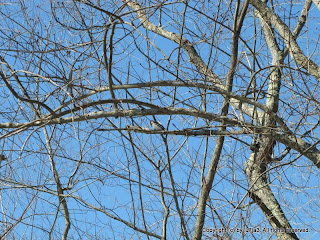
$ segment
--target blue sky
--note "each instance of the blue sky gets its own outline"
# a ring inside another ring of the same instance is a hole
[[[166,148],[160,135],[131,132],[133,145],[126,131],[116,131],[116,127],[123,128],[128,125],[150,128],[149,121],[154,118],[150,115],[102,119],[97,119],[45,127],[51,136],[51,145],[62,185],[66,187],[71,175],[76,171],[74,179],[74,189],[67,192],[128,221],[135,220],[138,227],[143,228],[139,195],[141,190],[145,219],[150,229],[159,235],[164,212],[158,191],[159,181],[155,166],[159,161],[162,169],[167,162]],[[108,76],[104,61],[102,43],[109,17],[82,4],[78,5],[84,19],[73,9],[69,11],[70,2],[56,4],[57,19],[52,17],[49,2],[26,1],[22,3],[15,2],[1,6],[1,54],[17,73],[30,96],[44,102],[53,109],[71,100],[70,91],[65,85],[68,78],[72,78],[74,96],[78,96],[98,87],[108,86]],[[46,238],[52,226],[52,240],[59,236],[65,226],[57,196],[44,191],[56,191],[42,129],[37,126],[8,137],[1,137],[3,150],[9,160],[1,169],[1,198],[3,209],[0,213],[0,222],[16,222],[33,197],[31,206],[13,232],[18,238]],[[186,52],[170,41],[142,28],[134,15],[124,15],[126,23],[117,25],[115,30],[112,74],[116,77],[113,84],[144,83],[159,81],[206,81],[205,77],[190,63]],[[205,226],[209,228],[218,228],[222,226],[217,217],[217,213],[229,228],[259,227],[271,227],[257,205],[248,205],[251,201],[246,194],[248,185],[244,170],[244,164],[251,152],[247,144],[251,142],[252,136],[240,135],[242,142],[230,137],[226,138],[219,166],[210,195]],[[268,174],[271,187],[294,228],[310,228],[311,233],[304,233],[298,236],[304,239],[317,239],[319,229],[318,172],[307,159],[301,157],[294,163],[277,167],[271,165]],[[232,16],[228,11],[229,5],[222,3],[220,13],[216,3],[198,3],[190,0],[190,7],[194,7],[208,15],[210,19],[188,8],[185,20],[184,37],[195,43],[195,48],[209,67],[224,81],[230,64],[231,38]],[[169,155],[180,203],[186,215],[187,225],[191,235],[194,225],[196,200],[200,189],[202,164],[208,166],[214,149],[216,137],[190,137],[169,135],[168,140]],[[309,129],[311,124],[318,122],[318,105],[304,100],[311,95],[318,97],[318,81],[298,70],[291,57],[285,60],[283,71],[282,99],[278,115],[284,118],[292,130],[300,134]],[[265,68],[257,74],[257,87],[266,92],[270,70],[271,56],[261,31],[258,18],[254,20],[251,7],[242,30],[239,48],[239,58],[243,63],[238,65],[234,83],[234,93],[244,94],[253,72]],[[214,92],[207,92],[205,108],[203,101],[203,91],[195,88],[154,87],[141,89],[115,91],[117,99],[131,98],[164,107],[171,106],[205,110],[211,113],[220,113],[224,97]],[[99,212],[70,197],[67,201],[71,216],[70,239],[92,239],[93,235],[105,239],[131,237],[136,240],[140,236],[131,229]],[[36,118],[29,104],[17,100],[2,83],[0,91],[1,122],[28,122]],[[318,11],[313,4],[306,26],[297,41],[305,53],[318,63]],[[216,129],[217,123],[186,115],[156,115],[156,119],[173,131],[209,125]],[[181,34],[183,3],[171,3],[164,8],[162,23],[165,29]],[[278,4],[276,10],[293,29],[302,4]],[[178,236],[181,228],[172,196],[167,194],[165,200],[171,211],[168,226],[168,235]],[[66,106],[64,110],[86,103],[111,98],[109,91],[104,91]],[[112,111],[112,104],[102,104],[71,113],[67,116],[77,116],[97,111]],[[170,192],[171,185],[168,170],[163,171],[163,181],[166,191]],[[248,234],[242,237],[235,233],[234,239],[265,238],[270,235]],[[121,3],[108,1],[103,7],[111,11],[119,7]],[[292,149],[282,163],[290,162],[299,155]],[[139,105],[120,103],[120,109],[139,109]],[[306,140],[310,143],[317,142],[318,128]],[[274,154],[279,156],[286,147],[277,143]],[[17,82],[10,78],[10,82],[19,94],[23,94]],[[239,112],[230,107],[230,117],[239,116]],[[253,70],[253,58],[251,52],[256,49],[256,66]],[[149,18],[157,23],[159,11]],[[89,31],[83,28],[86,24],[96,26]],[[24,188],[21,184],[31,185],[37,189]],[[113,131],[95,131],[100,128],[113,129]],[[2,129],[1,135],[5,135],[9,130]],[[143,185],[139,187],[139,173]],[[69,26],[58,25],[56,20]],[[310,112],[304,116],[306,107]],[[266,103],[263,97],[259,103]],[[256,20],[256,30],[252,24]],[[235,209],[239,204],[243,209]],[[42,113],[49,113],[42,108]]]

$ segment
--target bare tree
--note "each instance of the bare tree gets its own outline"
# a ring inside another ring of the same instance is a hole
[[[1,211],[0,216],[0,239],[241,239],[315,239],[319,218],[319,169],[320,165],[319,134],[319,81],[320,77],[319,56],[319,1],[265,1],[261,0],[213,1],[133,1],[129,0],[95,1],[84,0],[62,1],[19,1],[0,2],[1,23],[0,88],[1,113],[0,192]]]

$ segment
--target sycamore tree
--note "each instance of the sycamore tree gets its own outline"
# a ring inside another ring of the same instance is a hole
[[[0,140],[0,239],[316,239],[319,226],[319,180],[320,154],[319,82],[320,78],[319,43],[320,1],[241,0],[227,1],[170,1],[158,0],[150,1],[112,0],[108,1],[80,0],[58,1],[54,0],[34,1],[13,0],[0,2],[1,21],[0,84]],[[149,121],[158,121],[164,128],[155,128]]]

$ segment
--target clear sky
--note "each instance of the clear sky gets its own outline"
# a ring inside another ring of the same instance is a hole
[[[168,135],[167,142],[158,134],[125,131],[126,126],[140,127],[145,130],[151,129],[150,120],[158,120],[169,130],[201,129],[205,127],[216,130],[219,122],[185,114],[168,114],[159,111],[154,116],[149,112],[150,106],[122,101],[118,106],[119,110],[147,110],[145,114],[113,118],[99,117],[55,125],[35,126],[16,132],[12,129],[1,129],[0,144],[9,161],[1,163],[0,182],[1,190],[0,233],[11,224],[19,222],[11,233],[18,239],[60,238],[65,224],[56,190],[56,186],[43,128],[48,132],[52,155],[63,188],[72,183],[72,189],[65,190],[66,197],[71,219],[70,239],[122,239],[138,239],[139,234],[124,224],[107,216],[106,212],[135,224],[142,229],[147,228],[160,236],[164,211],[159,192],[160,186],[157,168],[161,171],[165,194],[164,200],[170,211],[167,234],[177,240],[181,230],[180,221],[172,194],[168,158],[171,165],[179,204],[183,210],[190,235],[194,228],[197,201],[203,177],[202,166],[208,166],[218,137]],[[99,91],[82,99],[78,97],[91,93],[95,89],[108,87],[108,68],[105,61],[104,40],[106,35],[107,51],[107,60],[110,56],[110,40],[112,24],[106,32],[106,25],[110,23],[110,17],[104,13],[83,4],[74,4],[70,1],[46,1],[9,1],[0,5],[0,55],[7,63],[2,62],[2,68],[18,95],[42,102],[57,112],[71,111],[60,118],[87,116],[93,113],[115,111],[112,102],[102,102],[112,98],[110,91]],[[112,80],[115,85],[153,83],[157,81],[174,81],[212,84],[191,62],[186,52],[175,43],[144,29],[137,16],[126,6],[121,12],[124,22],[115,26],[113,42]],[[164,7],[159,23],[159,10],[150,11],[150,20],[167,30],[181,34],[191,42],[208,67],[224,82],[230,66],[231,43],[234,6],[222,1],[190,1],[187,10],[182,2],[168,1]],[[222,223],[231,229],[250,227],[271,228],[262,212],[247,196],[248,183],[244,170],[245,163],[251,153],[249,147],[253,134],[227,136],[208,202],[205,228],[220,228]],[[320,238],[319,213],[319,172],[310,161],[291,149],[282,162],[269,164],[268,180],[274,193],[293,228],[308,228],[311,233],[301,233],[301,239],[316,239]],[[289,56],[284,62],[283,74],[278,116],[282,117],[293,132],[300,136],[319,120],[319,105],[310,100],[310,96],[319,99],[318,81],[297,66]],[[256,101],[265,104],[272,57],[264,38],[258,18],[254,18],[253,8],[250,7],[242,29],[233,92],[241,96],[245,96],[250,82],[255,75],[257,88],[261,97]],[[135,100],[165,108],[175,107],[202,111],[212,114],[220,114],[224,98],[216,92],[193,87],[148,86],[138,88],[114,90],[116,98]],[[29,102],[18,100],[2,81],[0,87],[0,123],[22,123],[31,122],[38,118]],[[312,4],[307,23],[297,40],[303,52],[319,64],[319,10]],[[302,7],[303,1],[277,4],[275,10],[293,30]],[[111,12],[121,9],[122,1],[101,1],[101,8]],[[269,237],[269,233],[255,233],[243,235],[235,232],[233,239],[260,239]],[[251,122],[250,118],[231,106],[228,117],[232,119],[242,119]],[[310,143],[318,142],[319,128],[315,127],[304,139]],[[280,157],[286,149],[283,144],[277,143],[274,150],[274,157]],[[275,35],[280,48],[286,47],[276,29]],[[44,115],[50,113],[46,107],[33,104]],[[228,126],[228,131],[237,130],[241,128]]]

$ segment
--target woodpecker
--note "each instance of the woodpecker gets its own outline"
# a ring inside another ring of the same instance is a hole
[[[164,131],[165,129],[163,125],[156,121],[151,120],[150,123],[153,129],[159,131]]]
[[[1,154],[0,155],[0,167],[1,169],[1,165],[2,161],[8,160],[7,159],[7,157],[5,155]]]
[[[0,155],[0,162],[6,160],[7,159],[5,155],[1,154]]]

